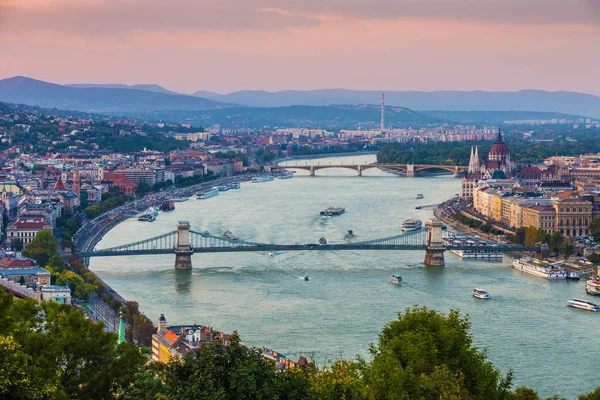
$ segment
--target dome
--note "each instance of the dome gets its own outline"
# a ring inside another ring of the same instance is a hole
[[[493,145],[489,153],[489,159],[492,160],[496,159],[496,160],[504,158],[504,157],[508,157],[510,153],[508,148],[506,144],[502,140],[501,132],[499,130],[498,135],[496,142]]]

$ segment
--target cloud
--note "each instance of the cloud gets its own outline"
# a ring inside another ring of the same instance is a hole
[[[463,21],[487,24],[534,24],[589,25],[600,26],[600,2],[596,0],[216,0],[4,0],[0,8],[0,33],[13,32],[49,31],[92,38],[127,36],[137,32],[195,32],[218,31],[245,32],[273,32],[291,28],[308,27],[326,23],[328,19],[383,20],[424,18],[428,19]]]

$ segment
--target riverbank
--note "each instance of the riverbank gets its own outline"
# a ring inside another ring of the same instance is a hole
[[[378,151],[362,151],[360,152],[353,152],[337,153],[315,154],[308,155],[296,156],[287,157],[275,160],[277,165],[281,163],[290,161],[299,160],[321,159],[325,158],[342,157],[360,156],[369,155],[376,155]]]

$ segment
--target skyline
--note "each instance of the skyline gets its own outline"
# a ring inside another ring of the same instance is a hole
[[[594,66],[600,63],[600,53],[594,50],[600,38],[600,5],[591,0],[574,0],[486,1],[456,0],[450,8],[445,0],[414,1],[325,0],[300,2],[289,0],[250,0],[241,4],[228,0],[215,4],[205,1],[177,0],[166,3],[159,1],[62,0],[57,2],[42,0],[5,0],[0,8],[0,62],[3,66],[1,79],[19,75],[56,83],[158,84],[168,89],[188,94],[200,90],[227,93],[239,90],[306,90],[328,88],[343,88],[361,90],[417,90],[421,91],[456,90],[514,91],[528,89],[573,91],[600,95],[600,85]]]

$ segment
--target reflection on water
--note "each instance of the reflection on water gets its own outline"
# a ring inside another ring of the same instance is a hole
[[[186,295],[190,294],[192,283],[192,270],[187,270],[175,269],[175,289],[177,293],[182,295]]]

